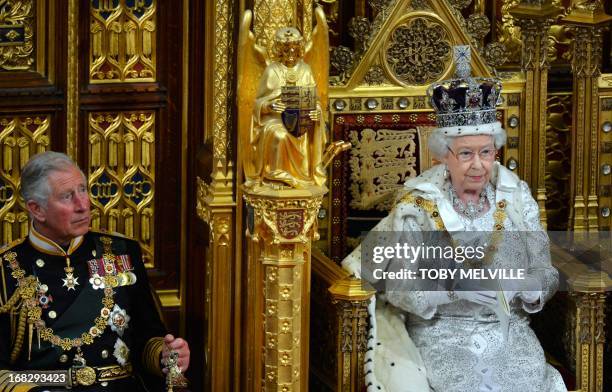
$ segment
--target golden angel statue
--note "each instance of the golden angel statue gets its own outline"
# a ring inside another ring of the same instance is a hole
[[[312,33],[312,40],[305,44],[300,32],[292,27],[281,28],[275,33],[272,59],[268,59],[263,48],[256,44],[254,35],[251,31],[252,12],[248,10],[244,13],[239,40],[238,74],[239,142],[244,155],[242,161],[246,188],[262,185],[284,188],[304,188],[310,186],[324,186],[326,179],[325,168],[338,153],[350,147],[349,143],[338,141],[326,147],[327,138],[324,118],[327,110],[327,93],[329,66],[329,55],[328,28],[323,9],[317,8],[315,12],[317,24]]]

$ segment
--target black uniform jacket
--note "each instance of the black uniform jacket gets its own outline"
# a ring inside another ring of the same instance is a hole
[[[83,344],[81,350],[87,366],[95,368],[132,363],[134,376],[105,382],[97,382],[89,387],[77,386],[71,391],[128,391],[133,392],[144,390],[138,378],[152,380],[153,373],[161,376],[159,361],[163,337],[166,333],[151,292],[138,242],[120,236],[91,231],[73,241],[68,249],[63,249],[44,238],[32,228],[29,237],[11,244],[0,252],[0,305],[6,304],[14,293],[18,282],[14,276],[16,266],[37,279],[37,291],[34,297],[42,311],[41,318],[45,325],[61,338],[77,338],[90,331],[103,312],[108,312],[104,305],[105,291],[101,285],[106,275],[115,275],[118,279],[113,288],[113,298],[112,314],[102,332],[96,335],[90,344]],[[13,371],[28,370],[50,370],[67,369],[75,365],[74,360],[76,348],[64,349],[40,338],[35,327],[31,336],[28,325],[22,326],[22,342],[18,354],[12,354],[19,343],[18,309],[0,314],[0,369]],[[0,391],[21,391],[57,390],[51,387],[43,388],[23,385],[19,389],[8,383],[5,372],[4,379],[0,374]],[[78,285],[70,289],[70,282],[66,283],[67,255]],[[114,257],[104,259],[102,255],[110,250]],[[163,380],[160,376],[153,384],[163,386]],[[12,257],[17,263],[9,263]]]

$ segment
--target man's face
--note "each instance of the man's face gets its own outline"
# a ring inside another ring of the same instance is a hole
[[[90,203],[85,180],[81,172],[75,167],[69,167],[62,171],[51,172],[48,178],[50,192],[47,205],[40,205],[33,201],[28,201],[28,208],[34,218],[37,231],[60,245],[66,245],[74,238],[87,233],[90,222]]]

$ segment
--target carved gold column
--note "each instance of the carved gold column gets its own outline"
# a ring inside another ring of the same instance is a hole
[[[307,42],[310,38],[312,30],[313,4],[313,0],[255,0],[253,8],[254,18],[253,27],[255,35],[257,39],[257,44],[268,49],[268,54],[272,56],[271,49],[274,35],[277,30],[282,27],[292,26],[298,28]]]
[[[79,106],[78,99],[79,98],[78,91],[78,45],[79,37],[78,30],[79,2],[76,0],[69,0],[68,5],[68,50],[67,81],[66,104],[67,129],[66,146],[66,152],[73,160],[77,160],[77,135]]]
[[[576,386],[582,392],[603,392],[605,333],[605,324],[606,292],[612,288],[612,279],[604,272],[589,272],[581,275],[570,281],[570,288],[576,304]]]
[[[520,26],[523,45],[521,61],[526,80],[525,95],[525,108],[523,141],[526,147],[521,149],[520,165],[522,165],[523,178],[530,184],[539,206],[541,222],[546,227],[546,215],[545,204],[546,200],[545,177],[546,153],[546,115],[547,83],[549,66],[547,57],[548,41],[548,33],[551,23],[560,10],[552,4],[552,0],[524,0],[509,11]]]
[[[328,190],[324,187],[313,187],[302,190],[290,189],[278,190],[261,188],[257,191],[245,191],[245,198],[248,208],[247,217],[248,277],[247,322],[250,350],[247,355],[248,391],[308,391],[309,326],[311,257],[312,241],[318,239],[316,220],[323,195]]]
[[[240,318],[234,316],[240,312],[234,294],[240,262],[235,256],[236,240],[235,232],[236,218],[236,196],[233,185],[235,176],[235,170],[228,151],[231,141],[233,117],[232,108],[232,79],[234,75],[232,61],[234,54],[234,12],[236,0],[215,0],[206,2],[206,20],[213,24],[212,28],[206,30],[206,50],[211,56],[206,55],[206,104],[203,115],[205,120],[204,140],[212,144],[212,166],[209,183],[197,177],[197,215],[208,224],[210,230],[209,243],[206,256],[206,297],[202,303],[207,324],[207,334],[205,349],[205,368],[208,373],[209,386],[211,391],[230,391],[233,385],[240,385],[240,373],[239,360],[232,348],[234,344],[240,345],[234,333],[234,322]]]
[[[571,227],[575,230],[597,231],[598,227],[599,204],[598,199],[598,182],[599,150],[598,129],[599,101],[598,78],[601,72],[602,50],[602,32],[612,17],[606,14],[600,1],[585,2],[573,0],[571,11],[562,21],[574,30],[572,66],[573,78],[573,126],[572,175],[571,186],[572,192]]]
[[[205,365],[209,369],[211,390],[230,390],[232,361],[230,348],[232,341],[232,293],[234,274],[234,240],[233,229],[235,205],[232,184],[232,177],[231,170],[227,173],[218,169],[213,175],[212,183],[208,184],[198,177],[198,187],[197,208],[198,216],[210,226],[209,246],[206,263],[206,296],[204,300],[205,312],[208,322],[206,352],[207,363]]]
[[[363,372],[364,356],[367,350],[368,332],[368,315],[367,308],[369,300],[374,294],[376,290],[363,290],[361,280],[350,278],[346,278],[336,282],[328,289],[338,310],[338,347],[337,354],[338,372],[337,391],[356,392],[363,390],[365,376]]]

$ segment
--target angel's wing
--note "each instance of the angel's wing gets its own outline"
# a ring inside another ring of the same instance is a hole
[[[319,94],[324,115],[327,113],[328,105],[328,91],[329,69],[329,30],[325,14],[321,7],[317,7],[315,10],[316,25],[312,33],[312,36],[306,47],[304,61],[309,64],[312,70]]]
[[[241,149],[244,158],[242,159],[244,171],[247,176],[252,172],[251,161],[248,147],[250,144],[250,131],[253,112],[259,80],[266,66],[266,59],[265,52],[256,42],[254,34],[250,30],[253,17],[252,11],[246,10],[243,16],[239,34],[237,65],[238,82],[237,88],[238,122],[239,146],[244,147]]]

